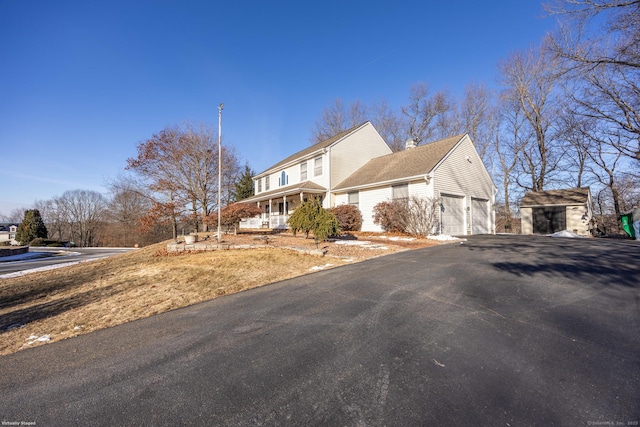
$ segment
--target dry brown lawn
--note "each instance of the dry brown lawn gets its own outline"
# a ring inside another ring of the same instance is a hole
[[[392,242],[382,236],[371,236],[361,232],[358,239],[371,241],[379,245],[363,247],[324,242],[319,245],[327,251],[326,257],[304,255],[284,247],[315,247],[313,240],[289,235],[278,235],[269,238],[269,244],[259,248],[238,250],[226,250],[169,255],[166,250],[168,241],[112,257],[61,268],[0,280],[0,355],[6,355],[24,349],[128,322],[211,299],[313,272],[404,250],[438,244],[426,239]],[[253,236],[224,236],[227,242],[239,244],[257,244]]]

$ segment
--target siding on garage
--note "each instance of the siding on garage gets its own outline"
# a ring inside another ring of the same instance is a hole
[[[436,196],[440,197],[447,195],[464,196],[463,205],[465,211],[464,234],[472,234],[471,209],[471,202],[472,198],[488,200],[490,216],[489,233],[493,232],[495,222],[493,217],[494,189],[493,183],[469,137],[465,136],[458,145],[436,168],[434,172],[434,187]]]
[[[373,209],[375,205],[383,201],[391,200],[392,196],[392,191],[391,186],[387,186],[370,189],[360,190],[359,195],[359,207],[363,218],[362,231],[380,232],[383,231],[381,227],[373,222],[374,213]]]

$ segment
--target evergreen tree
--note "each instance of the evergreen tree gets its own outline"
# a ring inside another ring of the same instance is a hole
[[[250,165],[246,164],[244,170],[239,179],[235,184],[234,190],[232,193],[233,200],[237,202],[250,197],[254,195],[254,185],[252,177],[256,173],[248,166]]]
[[[36,238],[48,238],[48,232],[38,209],[25,210],[24,218],[17,230],[16,236],[16,240],[24,245],[27,244]]]
[[[336,235],[340,233],[340,228],[337,220],[334,214],[322,207],[322,203],[320,199],[312,199],[301,204],[289,218],[288,223],[294,235],[299,231],[305,232],[305,238],[309,238],[309,233],[313,232],[316,241],[325,239],[332,235]]]

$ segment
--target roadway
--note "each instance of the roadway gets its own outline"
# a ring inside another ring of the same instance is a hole
[[[16,273],[21,273],[36,269],[53,268],[69,263],[74,263],[96,259],[103,258],[131,250],[131,248],[62,248],[31,247],[29,253],[22,256],[0,257],[0,278],[5,275]],[[36,254],[40,254],[43,257],[30,258]]]

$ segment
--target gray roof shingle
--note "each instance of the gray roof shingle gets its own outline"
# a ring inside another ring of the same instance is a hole
[[[372,159],[336,186],[334,190],[338,190],[397,180],[427,174],[444,158],[466,134],[461,134],[410,149],[390,154]]]
[[[521,207],[549,205],[578,205],[586,203],[588,201],[589,187],[584,187],[580,188],[576,188],[556,190],[550,190],[538,192],[532,192],[526,193],[521,202]]]

